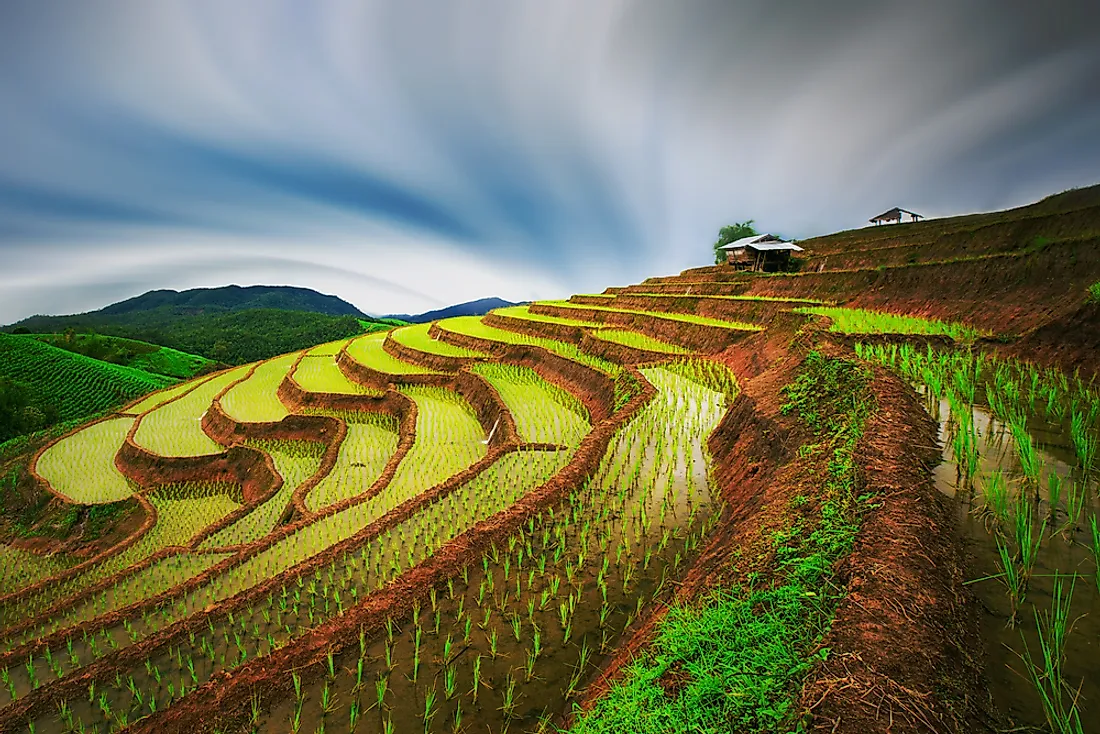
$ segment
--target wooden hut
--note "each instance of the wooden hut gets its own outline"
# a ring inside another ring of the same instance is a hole
[[[770,234],[761,234],[740,239],[719,248],[727,252],[727,262],[739,270],[764,271],[773,271],[785,269],[793,252],[802,252],[803,248]]]
[[[918,221],[923,216],[910,211],[896,207],[869,220],[872,223],[878,225],[888,223],[901,223],[904,215],[908,215],[913,222]]]

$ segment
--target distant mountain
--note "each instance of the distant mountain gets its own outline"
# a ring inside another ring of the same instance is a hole
[[[337,297],[320,293],[310,289],[288,286],[247,286],[230,285],[216,288],[199,288],[182,291],[168,290],[155,290],[108,306],[95,313],[107,315],[118,315],[169,307],[188,312],[200,312],[210,309],[237,311],[255,309],[275,309],[319,313],[337,316],[347,316],[366,317],[361,311],[351,304]]]
[[[41,334],[78,333],[94,333],[143,341],[229,364],[241,364],[373,330],[390,328],[393,324],[363,315],[357,308],[338,298],[307,289],[281,286],[221,287],[183,291],[157,290],[88,313],[66,316],[34,316],[4,328],[10,332]]]
[[[386,316],[385,318],[402,320],[411,323],[425,323],[440,319],[458,316],[483,315],[494,309],[518,304],[495,297],[490,297],[454,305],[441,309],[430,311],[415,315],[403,314]]]

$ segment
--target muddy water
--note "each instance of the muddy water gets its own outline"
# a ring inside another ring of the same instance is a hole
[[[1034,515],[1043,519],[1044,531],[1036,564],[1015,628],[1008,625],[1012,606],[1004,583],[996,576],[1001,572],[995,539],[996,521],[988,512],[982,489],[991,472],[1000,469],[1007,478],[1011,498],[1024,490],[1034,504],[1034,489],[1022,489],[1025,479],[1010,430],[984,407],[974,406],[972,413],[977,430],[981,465],[975,482],[969,483],[959,475],[950,441],[955,427],[946,401],[926,403],[939,422],[944,461],[933,472],[937,488],[954,499],[960,539],[970,554],[970,586],[981,604],[981,631],[985,648],[987,672],[995,702],[1011,719],[1014,730],[1046,729],[1042,702],[1030,679],[1022,656],[1026,645],[1037,662],[1040,658],[1035,611],[1050,611],[1055,574],[1061,575],[1067,588],[1067,575],[1076,575],[1069,619],[1074,623],[1068,638],[1064,670],[1066,682],[1080,692],[1080,712],[1085,731],[1100,731],[1100,601],[1087,521],[1099,511],[1096,479],[1081,474],[1067,427],[1030,416],[1027,428],[1037,446],[1043,466],[1041,487]],[[1086,485],[1086,503],[1079,521],[1062,532],[1067,520],[1064,491],[1052,513],[1048,488],[1049,474],[1056,473],[1067,487],[1071,481]],[[1013,532],[1011,526],[1005,529],[1010,538]]]
[[[548,727],[566,710],[571,699],[610,656],[625,634],[653,600],[665,597],[699,548],[717,514],[704,482],[687,491],[688,477],[697,471],[705,477],[705,458],[697,451],[679,458],[673,492],[657,487],[632,492],[624,505],[601,495],[559,509],[553,519],[547,513],[514,548],[526,548],[522,564],[505,546],[496,562],[471,567],[467,575],[438,590],[435,608],[426,602],[417,616],[394,620],[393,641],[384,636],[333,660],[336,675],[304,689],[300,731],[349,731],[352,702],[365,711],[356,731],[423,731],[530,731]],[[259,732],[293,732],[296,704],[290,700],[267,713]],[[574,610],[563,625],[562,606],[575,597]],[[383,681],[386,689],[378,706],[378,687]],[[436,700],[426,717],[426,704],[432,695]],[[501,566],[510,557],[508,579]],[[323,702],[327,684],[329,703],[327,712]],[[475,666],[480,683],[475,697]],[[606,604],[599,581],[602,577],[606,590]],[[640,507],[646,507],[646,520],[640,519]],[[417,654],[417,627],[420,631],[419,658]],[[539,639],[536,657],[535,629]]]
[[[301,699],[281,702],[261,714],[254,731],[352,731],[353,706],[360,714],[355,732],[553,731],[574,699],[652,606],[667,598],[708,535],[719,512],[709,490],[708,461],[700,442],[721,414],[721,406],[705,406],[687,389],[663,393],[684,421],[640,424],[620,440],[602,478],[570,500],[532,520],[523,532],[443,587],[415,614],[392,620],[392,634],[363,640],[332,660],[332,674],[303,685]]]

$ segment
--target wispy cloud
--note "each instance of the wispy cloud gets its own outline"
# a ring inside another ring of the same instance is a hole
[[[1086,0],[989,6],[940,0],[924,3],[611,0],[418,2],[104,0],[57,9],[34,0],[12,0],[0,6],[0,250],[0,323],[40,311],[85,310],[150,288],[279,281],[338,293],[368,311],[413,311],[485,295],[527,298],[590,290],[705,263],[716,228],[732,219],[755,218],[761,227],[800,237],[862,224],[870,214],[897,204],[933,215],[1016,205],[1053,190],[1095,182],[1100,165],[1100,100],[1093,87],[1100,74],[1100,34]]]

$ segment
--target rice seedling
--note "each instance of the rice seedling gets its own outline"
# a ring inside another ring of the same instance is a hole
[[[51,487],[77,504],[103,504],[130,498],[137,486],[121,474],[113,461],[135,419],[130,417],[118,417],[95,423],[50,446],[39,459],[35,467],[39,474],[50,483]]]
[[[1093,554],[1094,564],[1094,575],[1098,591],[1100,591],[1100,526],[1099,528],[1096,515],[1090,517],[1090,529],[1091,549]]]
[[[1098,445],[1098,439],[1095,429],[1097,410],[1097,405],[1093,404],[1088,416],[1082,411],[1073,410],[1071,417],[1071,437],[1081,469],[1087,474],[1091,471],[1095,463]]]
[[[1039,478],[1042,464],[1030,434],[1024,425],[1022,417],[1017,417],[1009,422],[1009,427],[1015,442],[1018,458],[1025,478],[1029,485],[1034,488],[1036,497],[1038,499]]]
[[[1061,530],[1064,538],[1067,543],[1073,542],[1073,534],[1077,529],[1087,501],[1087,485],[1083,482],[1078,483],[1071,481],[1066,492],[1066,518]]]
[[[221,400],[222,407],[228,415],[242,422],[274,422],[284,418],[290,413],[277,395],[279,385],[298,358],[299,353],[291,353],[259,364],[251,375],[228,390]]]
[[[506,682],[502,690],[502,703],[501,710],[506,718],[510,718],[514,715],[516,704],[515,694],[516,684],[516,680],[510,671],[506,677]]]
[[[574,397],[560,388],[549,383],[530,368],[496,363],[482,363],[474,366],[473,372],[487,379],[501,396],[516,421],[518,431],[525,440],[575,446],[591,428],[586,411],[581,403]]]
[[[428,333],[432,323],[414,324],[396,329],[389,333],[391,339],[403,345],[422,352],[452,357],[484,359],[490,356],[481,352],[439,341],[432,338]]]
[[[380,711],[382,710],[385,705],[385,700],[388,688],[388,676],[380,675],[375,682],[376,698],[376,705]]]
[[[381,391],[372,389],[350,380],[339,367],[336,361],[337,353],[347,345],[351,339],[318,346],[308,352],[290,375],[304,391],[311,392],[344,395],[382,395]]]
[[[179,399],[162,405],[141,416],[134,439],[137,444],[156,454],[164,456],[198,456],[218,453],[224,449],[205,434],[201,425],[201,419],[213,398],[232,383],[244,377],[251,366],[246,365],[218,375],[202,383]]]
[[[396,358],[384,350],[383,343],[387,335],[386,331],[364,335],[353,340],[347,345],[346,352],[350,358],[376,371],[392,375],[429,374],[440,374],[438,371],[427,369]]]
[[[694,314],[644,311],[633,309],[623,309],[604,306],[585,304],[578,304],[567,301],[539,301],[534,306],[548,306],[562,310],[591,311],[599,313],[623,313],[635,315],[642,315],[650,318],[673,323],[681,323],[698,324],[750,331],[760,331],[763,327],[759,325],[707,317]]]
[[[437,323],[444,334],[448,332],[508,344],[530,345],[539,346],[568,359],[593,368],[612,376],[618,376],[622,371],[622,366],[588,354],[575,345],[557,340],[536,337],[490,326],[482,322],[478,316],[448,318]]]
[[[1026,638],[1022,638],[1022,658],[1029,679],[1040,697],[1048,725],[1052,731],[1061,734],[1076,734],[1084,732],[1079,711],[1080,686],[1074,690],[1064,678],[1064,667],[1066,639],[1072,628],[1069,617],[1076,576],[1073,575],[1067,592],[1059,575],[1054,578],[1052,606],[1049,612],[1040,610],[1036,612],[1039,642],[1039,660],[1034,660]]]
[[[430,687],[425,691],[424,702],[424,709],[422,718],[424,722],[424,731],[429,732],[431,728],[431,723],[435,715],[436,697],[436,692],[434,687]]]
[[[986,478],[982,487],[982,492],[986,509],[991,515],[995,522],[995,530],[1002,534],[1009,523],[1010,513],[1007,484],[1003,472],[994,469]]]
[[[684,348],[635,331],[605,327],[590,332],[596,338],[637,349],[674,355],[683,355],[690,354],[690,350]]]
[[[829,307],[806,307],[794,309],[797,312],[825,316],[832,320],[831,331],[853,334],[911,334],[946,335],[957,341],[971,342],[988,333],[963,324],[867,310]]]

